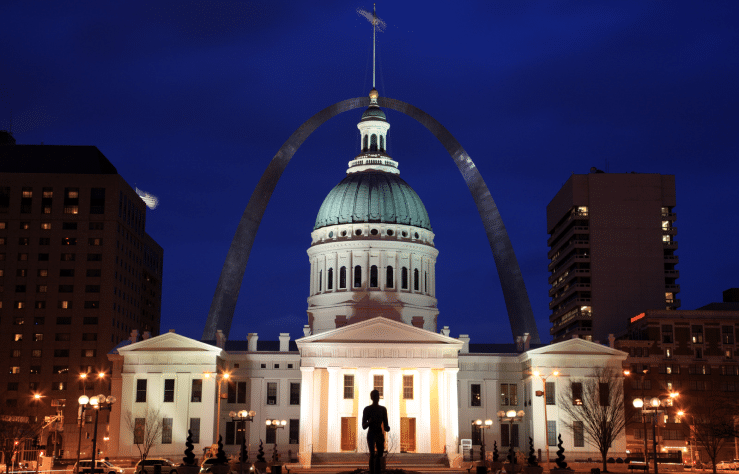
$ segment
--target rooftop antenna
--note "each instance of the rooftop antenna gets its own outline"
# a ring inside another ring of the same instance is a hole
[[[375,89],[375,68],[376,46],[376,33],[378,29],[381,33],[386,27],[386,23],[376,16],[376,6],[377,5],[373,4],[373,12],[371,13],[359,8],[357,9],[357,13],[361,16],[365,17],[373,26],[373,71],[372,88]]]

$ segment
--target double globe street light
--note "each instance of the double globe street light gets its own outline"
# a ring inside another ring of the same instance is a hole
[[[108,396],[101,394],[96,396],[90,397],[83,395],[79,397],[78,401],[81,411],[81,418],[84,419],[84,411],[90,409],[94,409],[95,413],[94,428],[92,444],[91,469],[95,471],[97,444],[98,419],[100,410],[111,410],[112,406],[117,400],[114,396]],[[79,473],[80,447],[78,444],[77,463],[77,471]],[[80,436],[80,445],[81,443],[81,434]]]
[[[632,403],[634,407],[641,410],[644,419],[651,411],[652,415],[653,455],[654,461],[654,474],[658,474],[657,440],[656,433],[657,417],[659,413],[665,410],[669,407],[672,407],[674,398],[678,397],[680,393],[674,392],[670,392],[668,396],[648,398],[635,398]],[[646,464],[646,453],[647,437],[645,431],[645,466]]]
[[[478,419],[474,421],[473,420],[472,425],[476,427],[477,429],[482,431],[481,458],[483,462],[486,460],[486,453],[485,434],[485,430],[491,427],[494,422],[490,419],[482,420]]]

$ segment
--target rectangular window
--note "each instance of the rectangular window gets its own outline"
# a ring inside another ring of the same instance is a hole
[[[300,403],[300,383],[290,383],[290,405],[299,405]]]
[[[477,407],[481,406],[481,384],[470,384],[470,406]]]
[[[511,425],[507,423],[501,423],[500,427],[501,435],[501,446],[504,447],[510,447],[510,433],[509,429]]]
[[[549,405],[555,405],[556,395],[555,383],[553,382],[546,382],[546,404]]]
[[[56,320],[56,324],[59,325],[71,325],[72,321],[72,318],[70,317],[57,317]]]
[[[407,400],[414,399],[413,386],[413,375],[403,375],[403,399]]]
[[[71,334],[69,333],[56,333],[55,336],[55,341],[70,341],[71,339]]]
[[[43,237],[39,238],[39,245],[50,245],[50,238],[46,237]]]
[[[38,261],[49,261],[49,254],[47,253],[39,253],[38,256]],[[46,276],[45,274],[44,276]]]
[[[35,335],[34,333],[33,340],[35,342],[39,342],[43,341],[43,333],[36,333]]]
[[[267,405],[276,405],[277,399],[277,382],[267,382]]]
[[[201,402],[202,398],[202,379],[192,379],[191,396],[191,402]]]
[[[54,352],[54,357],[69,357],[69,349],[55,349]]]
[[[373,389],[378,391],[381,399],[384,398],[384,376],[382,375],[374,375],[373,378]]]
[[[61,293],[72,293],[74,290],[74,285],[59,285],[58,288],[58,292]]]
[[[36,292],[39,293],[46,293],[48,290],[48,285],[44,284],[45,285],[37,285],[36,288]]]
[[[548,446],[557,446],[556,420],[547,420],[547,442]]]
[[[30,366],[30,374],[35,375],[39,375],[41,371],[41,366]]]
[[[105,210],[105,188],[92,188],[90,198],[90,214],[104,214]]]
[[[76,259],[76,254],[72,253],[62,253],[60,257],[60,261],[75,261]]]
[[[82,336],[82,341],[96,341],[97,339],[97,333],[83,333]]]
[[[91,301],[85,301],[84,304],[84,308],[87,309],[98,309],[100,304],[99,301],[95,301],[89,300]]]
[[[722,340],[723,344],[734,344],[733,326],[722,326]]]
[[[145,428],[145,418],[135,418],[135,421],[133,435],[133,444],[144,444]]]
[[[89,225],[89,230],[103,230],[104,228],[104,223],[100,222],[90,222]]]
[[[89,358],[96,357],[96,349],[82,349],[81,352],[81,357],[85,358]]]
[[[102,238],[89,238],[88,241],[88,245],[93,246],[101,246],[102,244]]]
[[[86,276],[89,277],[100,277],[101,275],[101,269],[87,269],[86,272]]]
[[[162,444],[172,444],[172,438],[173,418],[162,418]]]
[[[599,402],[601,406],[610,406],[610,390],[609,383],[599,383]]]
[[[11,374],[20,374],[20,367],[18,366],[11,366],[9,372]],[[31,373],[33,373],[32,371]]]
[[[475,420],[472,420],[471,439],[473,445],[482,445],[481,441],[482,435],[481,437],[481,432],[483,428],[475,424]]]
[[[18,391],[19,382],[9,382],[7,388],[8,391]]]
[[[87,261],[102,261],[102,254],[98,253],[88,253],[87,256]]]
[[[236,423],[233,421],[226,421],[225,444],[228,445],[235,445],[235,435]]]
[[[165,379],[164,384],[164,395],[163,402],[174,402],[175,379]]]
[[[136,379],[136,403],[146,403],[147,383],[147,379]]]
[[[100,285],[86,285],[85,288],[85,292],[88,293],[100,293]]]
[[[578,382],[573,382],[571,386],[573,399],[572,402],[573,405],[583,405],[582,398],[582,383]]]
[[[517,393],[517,384],[501,384],[501,405],[506,406],[518,406]]]
[[[354,375],[346,374],[343,376],[344,381],[344,385],[343,398],[346,399],[354,399]]]
[[[276,442],[276,433],[277,429],[273,427],[267,427],[266,432],[265,443],[270,444],[275,444]]]
[[[692,328],[692,342],[695,344],[702,344],[703,342],[703,326],[701,325],[693,325]]]
[[[584,447],[584,426],[582,421],[573,420],[573,427],[574,447]]]
[[[83,317],[83,324],[88,325],[97,325],[98,323],[98,317],[97,317],[85,316],[87,317]]]
[[[69,370],[68,366],[53,366],[52,373],[55,374],[66,374],[70,371]]]
[[[22,342],[23,338],[23,334],[21,333],[15,333],[13,336],[13,341],[16,342]]]
[[[190,418],[190,422],[189,427],[191,433],[192,439],[193,444],[199,444],[200,428],[200,418]]]
[[[673,326],[671,325],[662,325],[662,342],[665,343],[672,343],[674,342],[673,335]]]
[[[299,444],[299,419],[289,419],[289,444]]]
[[[19,349],[13,349],[11,352],[11,357],[14,358],[20,358],[21,356],[21,350]]]

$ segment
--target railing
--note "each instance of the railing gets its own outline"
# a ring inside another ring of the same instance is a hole
[[[564,292],[560,295],[556,297],[553,301],[549,303],[549,308],[551,309],[559,304],[561,304],[566,297],[577,291],[583,291],[590,290],[591,286],[589,283],[576,283],[564,289]]]

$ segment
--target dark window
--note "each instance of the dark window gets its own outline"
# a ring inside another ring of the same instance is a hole
[[[70,333],[56,333],[55,336],[55,341],[69,341],[71,340],[71,336]]]
[[[290,405],[299,405],[300,403],[300,383],[290,383]]]
[[[246,383],[245,381],[241,381],[237,383],[237,403],[242,403],[240,404],[246,403]]]
[[[74,285],[59,285],[58,290],[59,293],[72,293],[74,290]]]
[[[277,429],[271,426],[266,428],[266,434],[265,443],[270,444],[275,444],[276,442],[276,433]]]
[[[548,420],[547,423],[547,442],[548,446],[557,446],[557,442],[556,421]]]
[[[389,288],[393,288],[394,285],[393,268],[392,266],[388,266],[386,270],[386,287]]]
[[[571,386],[573,399],[572,401],[573,405],[583,405],[582,396],[582,383],[578,382],[573,382]]]
[[[76,254],[72,253],[62,253],[60,257],[60,261],[75,261],[76,258]]]
[[[363,151],[367,151],[368,149],[368,135],[365,135],[363,138]]]
[[[77,244],[77,239],[74,237],[63,237],[61,241],[61,245],[63,245],[72,246]]]
[[[289,444],[299,444],[299,419],[289,419]]]
[[[63,222],[62,225],[62,229],[65,230],[77,230],[77,223],[75,222]]]
[[[414,280],[413,284],[414,286],[414,291],[418,291],[419,289],[419,273],[418,269],[414,269]]]
[[[60,269],[59,277],[74,277],[74,269]]]
[[[85,301],[84,306],[85,309],[98,309],[99,307],[99,301]]]
[[[56,322],[57,325],[71,325],[71,322],[72,318],[70,317],[57,317]]]
[[[475,420],[472,420],[471,440],[473,445],[481,445],[481,437],[482,439],[481,433],[483,428],[475,424]]]
[[[277,397],[277,382],[267,382],[267,405],[276,405]]]
[[[601,406],[610,406],[610,390],[609,383],[599,383],[599,401]]]
[[[194,444],[199,444],[200,426],[200,418],[190,418],[190,425],[191,439]]]
[[[361,266],[358,265],[354,267],[354,287],[357,288],[361,287]]]
[[[733,344],[734,342],[733,327],[731,326],[722,326],[722,342],[725,344]]]
[[[202,396],[202,379],[193,379],[192,381],[191,398],[191,402],[201,402]]]
[[[408,289],[408,269],[405,267],[403,267],[401,273],[401,288],[404,289]]]
[[[339,288],[341,289],[345,289],[346,287],[346,268],[347,267],[343,266],[340,268],[339,275]]]
[[[43,317],[34,317],[34,325],[41,325],[45,324],[45,318]]]
[[[10,200],[10,187],[4,186],[0,186],[0,212],[6,213],[8,211]]]
[[[556,396],[555,383],[553,382],[546,382],[546,404],[549,405],[555,405]]]
[[[16,285],[15,288],[15,292],[18,293],[22,292],[26,292],[26,285]]]
[[[87,317],[83,317],[83,324],[88,325],[97,325],[98,323],[98,317],[94,317],[86,316]]]
[[[172,438],[173,418],[162,418],[162,444],[172,444]]]
[[[319,279],[318,284],[319,282],[318,288],[319,286],[318,291],[321,292],[322,290],[322,281],[323,279],[322,274],[322,270],[319,270]]]
[[[47,253],[39,253],[38,256],[38,261],[49,261],[49,254]]]
[[[91,188],[90,210],[90,214],[103,214],[105,210],[105,188]]]
[[[86,272],[86,276],[89,277],[100,277],[101,275],[101,269],[87,269]]]
[[[481,406],[481,384],[471,384],[470,389],[471,396],[470,405],[477,407]]]
[[[225,445],[235,445],[235,432],[236,426],[235,428],[236,423],[233,421],[226,421]]]
[[[372,134],[370,138],[370,151],[372,151],[376,152],[377,150],[377,136],[376,134]]]
[[[104,228],[104,223],[100,222],[90,222],[89,225],[89,230],[103,230]]]
[[[87,254],[87,261],[102,261],[102,254],[98,253],[91,253]]]
[[[100,285],[86,285],[85,288],[85,292],[90,293],[100,293]]]
[[[97,333],[83,333],[82,336],[82,341],[96,341],[97,339]]]
[[[54,352],[54,357],[69,357],[69,349],[55,349]]]
[[[133,444],[144,444],[145,426],[145,418],[135,418],[135,423],[133,433]]]
[[[163,402],[174,402],[175,379],[165,379],[164,384],[164,395]]]
[[[370,268],[370,287],[375,288],[379,287],[378,282],[378,269],[376,265],[372,265]]]
[[[331,290],[333,289],[333,285],[334,273],[333,268],[329,268],[328,271],[327,290]]]
[[[136,403],[145,403],[146,401],[147,383],[147,379],[137,379],[136,390]]]
[[[583,421],[573,420],[573,427],[574,447],[584,447],[584,430]]]
[[[40,237],[39,240],[39,245],[50,245],[50,238],[46,237]]]
[[[673,332],[672,325],[662,325],[662,342],[665,343],[673,343]]]
[[[354,399],[354,375],[344,374],[344,386],[343,399]]]

